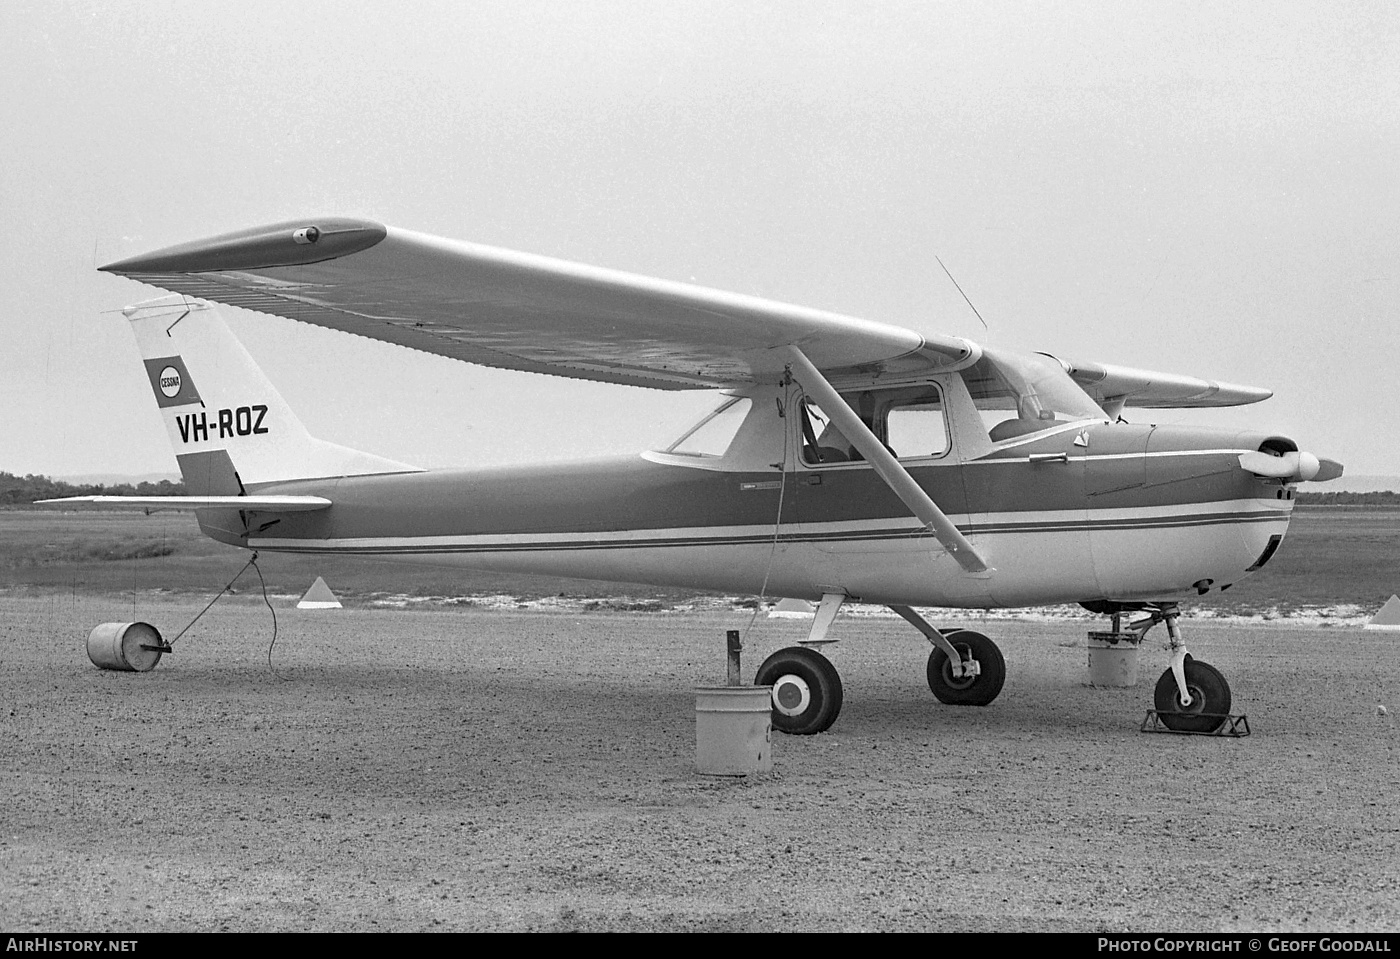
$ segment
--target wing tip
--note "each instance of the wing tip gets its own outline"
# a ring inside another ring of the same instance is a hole
[[[336,217],[287,221],[233,232],[164,248],[99,266],[98,271],[127,276],[157,273],[203,273],[305,265],[346,256],[369,249],[385,239],[389,230],[382,224],[372,220]]]

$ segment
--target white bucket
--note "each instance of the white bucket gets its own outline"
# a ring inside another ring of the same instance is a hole
[[[159,632],[148,623],[102,623],[93,628],[88,638],[87,649],[90,660],[99,668],[124,671],[149,671],[157,665],[161,657],[161,649],[148,649],[143,646],[159,647],[163,645]]]
[[[770,772],[772,767],[771,734],[772,686],[726,686],[722,687],[696,687],[696,768],[702,775],[741,776]]]
[[[1138,680],[1138,659],[1140,635],[1136,633],[1092,632],[1088,632],[1088,685],[1106,687],[1134,687]]]

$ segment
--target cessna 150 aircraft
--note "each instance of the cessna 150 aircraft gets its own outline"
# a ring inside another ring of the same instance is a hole
[[[1127,423],[1123,409],[1233,406],[1265,400],[1266,390],[1036,353],[1015,353],[831,313],[410,232],[363,220],[336,218],[275,224],[163,249],[101,267],[177,294],[126,309],[190,496],[60,500],[67,505],[193,509],[206,535],[252,550],[341,554],[811,599],[820,603],[808,640],[766,659],[755,682],[772,686],[775,727],[799,735],[826,730],[842,707],[842,681],[819,648],[844,601],[885,604],[918,628],[932,644],[926,679],[943,703],[986,705],[1004,685],[1005,659],[990,639],[970,629],[935,629],[912,607],[997,608],[1077,601],[1104,615],[1144,612],[1138,631],[1165,621],[1173,650],[1154,697],[1166,726],[1210,732],[1230,709],[1230,688],[1217,670],[1188,656],[1177,622],[1179,597],[1228,588],[1269,561],[1287,531],[1296,482],[1341,476],[1341,466],[1267,433]],[[311,438],[207,300],[260,311],[478,364],[661,389],[721,391],[715,411],[666,447],[623,459],[521,468],[423,470]]]

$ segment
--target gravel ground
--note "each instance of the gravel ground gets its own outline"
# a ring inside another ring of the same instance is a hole
[[[709,778],[694,773],[694,686],[723,683],[725,629],[744,627],[747,616],[719,615],[278,609],[279,639],[269,667],[270,614],[251,596],[222,600],[152,673],[101,672],[87,661],[83,643],[94,623],[134,619],[131,597],[0,596],[0,929],[19,931],[293,930],[777,930],[1400,931],[1400,735],[1400,636],[1372,630],[1190,626],[1192,652],[1225,672],[1254,735],[1240,739],[1145,735],[1137,731],[1165,658],[1153,633],[1135,690],[1086,688],[1084,624],[989,623],[1010,667],[1004,694],[988,709],[939,706],[924,685],[924,641],[902,621],[840,620],[833,656],[846,684],[846,710],[827,735],[773,739],[774,772],[758,778]],[[806,632],[801,622],[759,619],[747,641],[744,672]],[[203,602],[139,598],[134,615],[173,636]]]

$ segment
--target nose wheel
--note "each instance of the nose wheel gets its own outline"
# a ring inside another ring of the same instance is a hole
[[[1142,637],[1156,624],[1165,622],[1169,639],[1167,648],[1171,657],[1171,664],[1160,676],[1154,690],[1154,707],[1144,722],[1143,731],[1164,731],[1210,735],[1247,736],[1249,732],[1246,716],[1231,716],[1232,694],[1228,683],[1220,671],[1211,665],[1194,659],[1186,649],[1179,626],[1179,610],[1175,602],[1118,603],[1105,601],[1080,604],[1093,612],[1112,616],[1114,633],[1120,631],[1122,614],[1131,611],[1147,612],[1147,616],[1129,625],[1128,629]]]
[[[1213,666],[1196,660],[1187,653],[1183,664],[1186,689],[1191,702],[1184,703],[1174,671],[1170,668],[1164,671],[1154,689],[1154,707],[1161,723],[1171,730],[1181,732],[1212,733],[1227,721],[1232,703],[1230,687],[1222,674]]]
[[[795,735],[811,735],[825,731],[834,723],[841,709],[843,697],[842,684],[836,668],[825,656],[813,649],[795,646],[780,650],[768,657],[760,667],[755,678],[755,685],[772,686],[772,726],[782,732]]]

